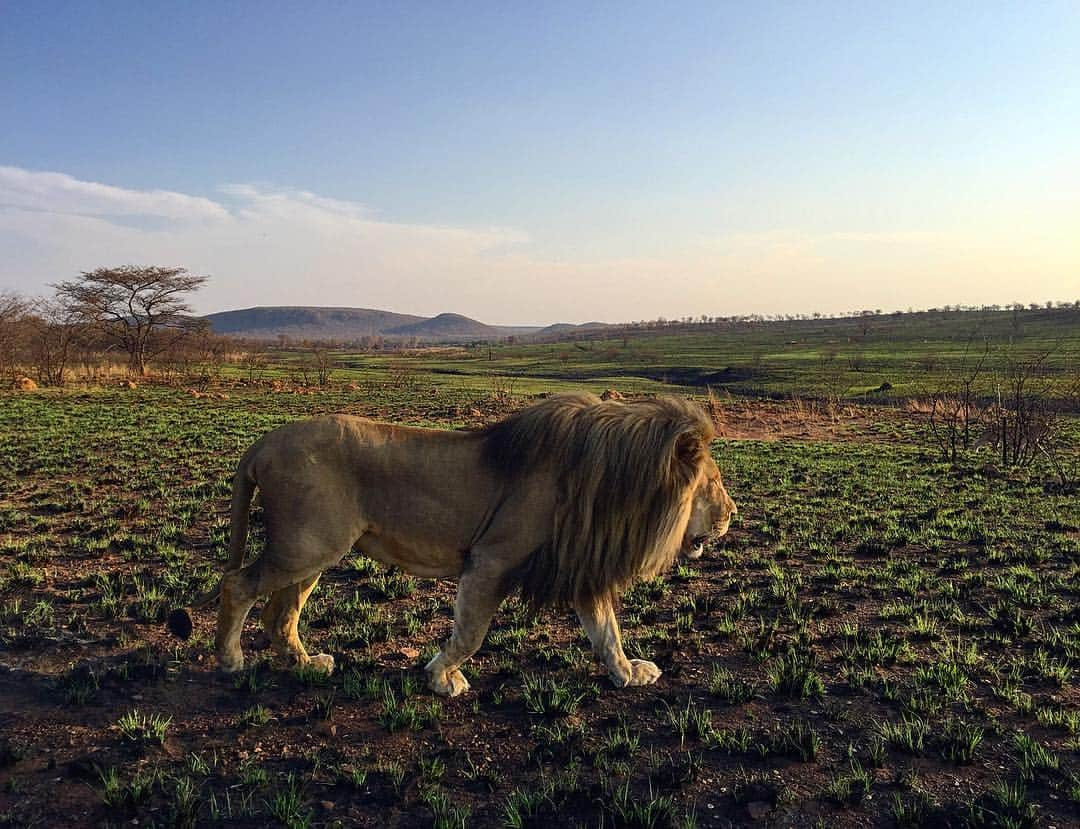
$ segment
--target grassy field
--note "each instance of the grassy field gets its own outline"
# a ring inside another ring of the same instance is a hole
[[[331,352],[334,379],[354,382],[383,381],[390,377],[451,388],[468,388],[478,392],[502,389],[520,394],[551,390],[568,384],[598,390],[613,388],[633,393],[710,388],[740,396],[807,396],[880,401],[922,396],[943,389],[974,366],[990,347],[977,387],[983,395],[994,395],[1007,376],[1009,364],[1044,358],[1037,374],[1042,392],[1053,397],[1075,392],[1075,381],[1080,372],[1080,309],[1044,309],[1019,312],[944,312],[858,318],[756,323],[683,326],[565,342],[487,345],[386,354]],[[301,351],[277,351],[260,374],[267,377],[296,377],[305,356]]]
[[[942,464],[923,438],[921,423],[895,411],[857,418],[822,439],[720,441],[714,453],[740,511],[730,534],[701,560],[632,590],[621,611],[629,654],[654,659],[665,673],[656,687],[612,690],[573,618],[556,612],[532,621],[514,600],[502,609],[484,647],[466,670],[474,692],[450,701],[431,696],[419,668],[450,631],[453,583],[409,578],[354,555],[323,579],[304,615],[308,646],[335,654],[339,668],[333,677],[271,670],[253,615],[244,642],[255,663],[237,679],[219,679],[211,667],[212,610],[197,614],[195,637],[182,644],[164,632],[163,615],[214,583],[225,556],[229,485],[235,461],[250,442],[274,425],[315,413],[342,411],[446,428],[483,422],[523,402],[492,382],[483,361],[520,372],[513,394],[590,384],[540,376],[539,366],[573,367],[543,351],[567,346],[504,347],[487,354],[453,358],[360,358],[355,387],[301,394],[231,387],[201,398],[171,387],[46,391],[0,398],[0,825],[465,826],[735,826],[1066,827],[1080,821],[1080,498],[1060,491],[1045,468],[1001,472],[977,454],[958,466]],[[721,345],[690,354],[659,336],[632,345],[705,370],[726,364]],[[672,387],[637,373],[617,382],[623,391]],[[782,363],[780,347],[761,356],[764,366]],[[605,346],[595,342],[580,352],[582,365]]]

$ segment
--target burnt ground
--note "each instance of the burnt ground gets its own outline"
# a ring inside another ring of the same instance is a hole
[[[262,645],[255,607],[244,637],[251,667],[238,677],[220,678],[212,667],[213,610],[199,612],[193,638],[182,643],[165,632],[163,615],[212,583],[223,559],[230,469],[246,444],[276,423],[311,412],[346,410],[430,425],[476,426],[504,412],[506,401],[339,394],[290,395],[240,389],[209,401],[164,388],[0,398],[3,472],[0,508],[0,825],[467,826],[756,826],[1077,826],[1080,697],[1076,687],[1078,511],[1074,496],[1056,491],[1044,472],[941,464],[926,443],[919,422],[897,410],[831,409],[800,404],[726,402],[716,456],[741,513],[732,531],[704,557],[628,594],[621,612],[629,655],[652,658],[665,672],[655,687],[613,690],[573,618],[553,610],[534,620],[509,601],[467,673],[474,690],[460,699],[437,700],[423,686],[422,666],[451,628],[452,582],[411,579],[355,556],[325,576],[305,614],[302,633],[310,651],[329,650],[338,662],[332,678],[272,666]]]

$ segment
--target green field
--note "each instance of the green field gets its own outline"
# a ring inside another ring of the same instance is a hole
[[[267,428],[311,413],[348,411],[449,428],[524,402],[489,393],[478,371],[473,389],[373,373],[357,388],[300,395],[232,388],[222,397],[197,399],[177,387],[47,392],[0,396],[0,818],[9,825],[204,825],[541,826],[555,821],[582,826],[1069,826],[1080,818],[1080,504],[1043,467],[998,471],[977,453],[956,466],[940,463],[916,420],[851,434],[844,443],[720,441],[714,453],[740,511],[730,534],[701,560],[632,590],[621,611],[629,655],[653,658],[665,672],[655,687],[612,690],[573,618],[551,611],[532,621],[515,601],[507,603],[467,673],[474,691],[451,701],[427,693],[419,668],[450,630],[453,583],[414,579],[355,556],[323,579],[302,620],[308,646],[335,654],[340,670],[332,677],[275,671],[259,653],[254,613],[244,646],[257,660],[239,679],[219,680],[211,668],[212,609],[197,614],[195,637],[181,644],[163,630],[163,615],[213,583],[224,559],[230,477],[239,453]],[[539,347],[498,349],[497,361],[525,360]]]
[[[572,382],[576,387],[639,392],[707,388],[740,396],[825,397],[879,401],[924,396],[943,389],[976,364],[986,348],[990,349],[977,387],[984,394],[993,395],[1013,363],[1041,360],[1038,376],[1043,392],[1054,397],[1073,393],[1080,370],[1080,309],[1042,309],[1019,312],[929,312],[861,318],[686,326],[654,330],[632,330],[620,335],[552,343],[487,345],[421,350],[383,355],[332,349],[333,379],[347,381],[383,380],[392,376],[423,383],[477,390],[510,389],[518,394],[552,390]],[[297,377],[303,351],[272,351],[259,376]]]

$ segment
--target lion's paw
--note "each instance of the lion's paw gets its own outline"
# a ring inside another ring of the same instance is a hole
[[[620,676],[612,675],[612,681],[618,687],[624,687],[648,685],[656,682],[662,674],[661,670],[652,662],[639,659],[631,659],[629,663],[630,670],[628,676]]]
[[[448,672],[429,672],[429,687],[436,693],[443,696],[454,697],[461,695],[470,689],[469,683],[458,668]]]
[[[244,655],[240,649],[236,648],[235,650],[219,650],[216,655],[216,664],[218,673],[225,675],[235,674],[243,670],[245,665]]]
[[[307,665],[310,669],[321,672],[328,676],[334,671],[334,659],[332,655],[324,653],[311,656]]]

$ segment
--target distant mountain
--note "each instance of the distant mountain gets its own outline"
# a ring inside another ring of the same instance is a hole
[[[612,327],[610,323],[594,322],[580,324],[558,323],[539,329],[532,333],[533,338],[556,337],[578,332],[593,331],[599,329]]]
[[[294,339],[324,340],[331,339],[349,341],[377,335],[393,338],[414,338],[435,342],[449,342],[467,340],[492,340],[512,335],[525,336],[537,333],[538,327],[512,326],[492,326],[459,314],[443,313],[431,318],[372,309],[356,308],[290,306],[272,306],[220,312],[205,316],[215,333],[253,339],[273,339],[284,336]]]
[[[228,311],[211,314],[205,317],[215,333],[241,337],[264,339],[275,338],[282,335],[295,339],[357,339],[361,337],[381,334],[392,328],[423,322],[424,317],[372,309],[352,308],[287,306],[274,306]]]
[[[432,339],[476,338],[480,339],[497,338],[505,335],[501,329],[458,314],[450,313],[443,313],[429,319],[424,319],[391,328],[383,332],[388,335],[409,337],[413,336]]]

